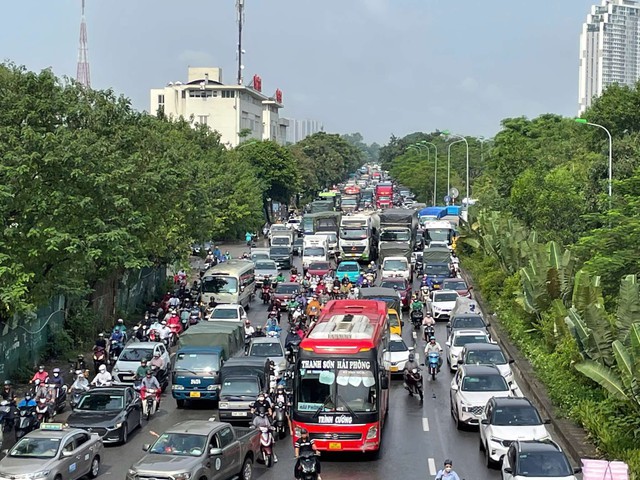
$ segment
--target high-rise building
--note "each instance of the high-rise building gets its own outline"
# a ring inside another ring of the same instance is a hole
[[[609,85],[615,84],[634,85],[640,78],[640,6],[636,0],[602,0],[601,5],[594,5],[584,24],[580,38],[579,95],[579,114],[583,113],[591,104],[594,97],[598,97]]]
[[[150,113],[155,114],[160,110],[169,117],[174,118],[181,117],[195,124],[203,124],[220,133],[221,142],[231,147],[235,147],[244,139],[273,140],[283,145],[286,141],[289,122],[279,116],[279,110],[284,107],[282,100],[282,92],[278,89],[272,97],[262,93],[262,80],[256,75],[249,86],[223,84],[222,79],[222,69],[215,67],[188,67],[188,82],[170,82],[166,87],[150,89]]]
[[[305,119],[301,120],[295,119],[289,119],[289,124],[287,140],[288,143],[296,143],[313,134],[324,130],[324,126],[320,121]]]

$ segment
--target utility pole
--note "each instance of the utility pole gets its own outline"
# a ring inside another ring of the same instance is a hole
[[[243,67],[242,58],[243,54],[242,45],[242,34],[244,19],[244,0],[237,0],[236,3],[237,14],[238,32],[237,57],[238,61],[237,70],[237,84],[242,86],[243,82],[243,78],[242,73]]]

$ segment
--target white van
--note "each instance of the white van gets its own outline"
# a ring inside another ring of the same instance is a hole
[[[306,270],[311,263],[318,261],[327,261],[329,249],[327,237],[326,235],[309,235],[304,237],[302,259],[303,269]]]
[[[334,232],[317,232],[315,236],[324,236],[327,238],[328,246],[328,252],[330,256],[336,256],[338,253],[338,235]]]
[[[287,247],[290,253],[293,253],[293,235],[284,235],[280,232],[275,232],[271,238],[270,242],[270,246]]]
[[[213,297],[218,304],[238,304],[248,308],[255,291],[255,263],[249,260],[233,259],[217,265],[207,270],[201,280],[200,288],[202,301],[207,305]]]

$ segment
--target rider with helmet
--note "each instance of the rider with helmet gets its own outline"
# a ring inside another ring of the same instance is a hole
[[[313,439],[309,438],[309,431],[303,428],[300,431],[300,438],[294,442],[294,447],[296,462],[294,469],[294,475],[297,480],[301,477],[300,456],[301,454],[313,452],[316,453],[318,450]],[[316,456],[316,471],[318,474],[318,480],[321,480],[320,474],[321,472],[321,468],[320,463]]]
[[[438,371],[439,373],[443,362],[442,358],[442,354],[443,350],[439,343],[436,340],[435,336],[431,336],[429,339],[429,343],[425,346],[425,357],[428,357],[429,353],[436,352],[439,354],[438,367]]]
[[[98,387],[105,386],[111,386],[113,381],[111,374],[107,370],[106,365],[100,365],[98,374],[94,378],[90,384]]]

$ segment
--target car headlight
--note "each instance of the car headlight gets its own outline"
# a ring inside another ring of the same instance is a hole
[[[491,442],[500,443],[501,445],[504,440],[500,438],[493,436],[491,436],[490,439]]]
[[[135,476],[137,475],[137,471],[133,469],[129,469],[127,472],[127,475],[131,476]]]
[[[229,403],[227,402],[219,402],[219,408],[225,409],[229,408]]]
[[[115,430],[121,428],[123,424],[123,422],[119,422],[117,423],[110,429]]]
[[[33,479],[43,478],[48,476],[50,472],[50,470],[41,470],[43,471],[38,471],[33,473],[25,474],[24,476],[20,475],[17,476],[18,478]]]
[[[179,385],[175,384],[173,385],[172,386],[172,390],[183,390],[186,388],[182,385]]]
[[[116,367],[114,367],[113,370],[114,373],[118,373],[119,371],[120,370]]]
[[[378,428],[375,426],[371,426],[373,427],[370,427],[367,433],[366,438],[367,440],[376,438],[378,434]]]
[[[216,389],[216,385],[214,384],[207,386],[206,390],[208,391],[212,391]]]
[[[191,476],[191,473],[189,472],[181,472],[183,473],[179,473],[172,476],[173,480],[189,480]]]

